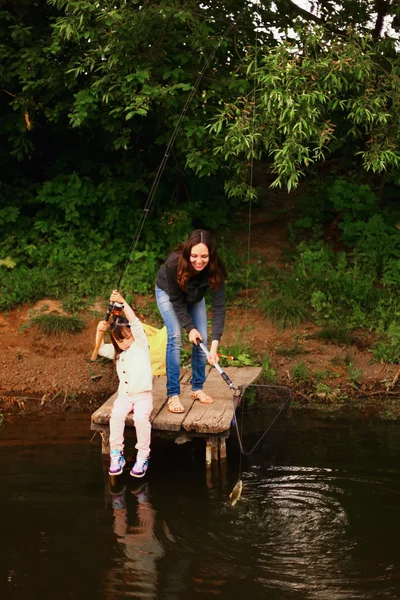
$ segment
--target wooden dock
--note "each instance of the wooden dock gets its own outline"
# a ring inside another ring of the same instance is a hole
[[[216,460],[224,460],[226,456],[226,439],[229,435],[234,412],[233,404],[237,405],[240,396],[234,398],[232,392],[217,370],[211,366],[207,366],[204,390],[214,398],[214,402],[208,405],[192,400],[190,396],[191,390],[190,382],[191,370],[182,370],[181,377],[181,402],[185,409],[185,413],[171,413],[168,409],[166,402],[166,376],[155,377],[153,383],[153,410],[151,416],[152,430],[176,437],[184,433],[192,437],[204,437],[206,442],[206,459],[207,465]],[[91,429],[100,431],[102,439],[102,454],[109,456],[109,421],[113,403],[116,397],[116,392],[99,408],[91,415]],[[225,369],[226,373],[236,387],[242,391],[259,377],[262,371],[262,367],[230,367]],[[126,434],[134,433],[134,424],[131,413],[126,417]]]

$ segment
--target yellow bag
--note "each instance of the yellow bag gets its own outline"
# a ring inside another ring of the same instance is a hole
[[[166,375],[166,355],[167,331],[165,325],[162,329],[158,329],[148,324],[142,323],[145,332],[148,338],[150,350],[150,357],[153,375]]]

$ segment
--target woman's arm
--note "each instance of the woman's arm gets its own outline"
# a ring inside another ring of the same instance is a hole
[[[177,264],[175,265],[166,265],[166,272],[168,295],[171,303],[178,318],[180,324],[188,333],[196,327],[188,310],[188,306],[184,292],[181,289],[177,280]]]
[[[225,302],[225,286],[224,282],[212,293],[212,340],[208,359],[211,364],[218,362],[218,357],[217,353],[225,322],[226,311]]]

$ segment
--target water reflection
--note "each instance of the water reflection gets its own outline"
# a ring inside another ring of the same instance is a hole
[[[350,422],[336,423],[291,420],[262,454],[242,462],[243,493],[235,508],[230,505],[229,495],[238,477],[239,454],[234,439],[230,440],[227,463],[205,470],[203,440],[179,446],[167,440],[154,440],[152,465],[144,481],[134,481],[127,472],[111,483],[105,464],[102,478],[100,445],[89,444],[90,435],[84,415],[81,424],[73,422],[67,437],[62,440],[63,424],[59,424],[56,437],[53,425],[46,430],[35,423],[26,426],[24,443],[19,446],[21,426],[0,433],[0,599],[57,600],[97,598],[116,600],[127,597],[163,600],[209,600],[212,596],[224,600],[331,600],[400,598],[400,510],[400,435],[396,425],[380,423],[365,427]]]
[[[150,502],[150,488],[149,483],[141,482],[129,488],[125,485],[120,483],[110,487],[111,504],[113,513],[113,528],[121,554],[116,558],[108,576],[109,584],[108,589],[110,598],[120,598],[122,593],[150,600],[157,597],[158,568],[157,561],[165,554],[162,545],[155,536],[156,513]]]

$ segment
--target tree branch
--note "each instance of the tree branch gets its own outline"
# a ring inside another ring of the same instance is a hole
[[[372,34],[374,39],[380,38],[382,31],[385,16],[388,14],[389,4],[388,0],[375,0],[375,6],[377,14],[375,25],[374,29]]]
[[[323,19],[315,15],[303,8],[298,5],[292,0],[276,0],[276,5],[279,10],[285,6],[307,21],[312,21],[317,24],[332,32],[342,36],[346,37],[345,34],[334,27],[329,23]]]

